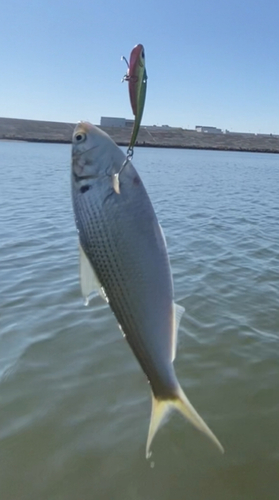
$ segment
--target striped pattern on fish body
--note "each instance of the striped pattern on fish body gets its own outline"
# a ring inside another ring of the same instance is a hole
[[[205,433],[222,449],[220,443],[196,412],[186,397],[178,383],[172,363],[175,350],[177,325],[175,310],[181,313],[181,308],[176,308],[173,299],[173,286],[168,256],[164,239],[153,208],[139,175],[129,161],[120,177],[120,194],[116,194],[113,188],[113,177],[120,169],[125,159],[125,155],[105,133],[87,123],[79,123],[76,128],[73,137],[72,176],[72,195],[75,218],[82,250],[82,261],[87,261],[88,270],[91,266],[97,285],[102,288],[124,334],[150,383],[153,395],[153,406],[147,446],[148,453],[152,439],[165,416],[171,407],[175,407],[197,427]]]

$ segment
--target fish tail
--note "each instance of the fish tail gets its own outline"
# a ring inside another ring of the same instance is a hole
[[[150,446],[157,431],[169,413],[173,408],[177,410],[198,429],[210,438],[222,453],[224,453],[224,449],[217,438],[196,411],[184,393],[181,387],[178,386],[176,397],[172,399],[156,399],[152,392],[152,410],[146,449],[146,458],[150,457]]]

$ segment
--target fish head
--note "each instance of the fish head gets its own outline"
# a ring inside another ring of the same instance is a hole
[[[113,174],[118,171],[125,158],[124,154],[117,146],[111,138],[102,130],[88,122],[79,122],[74,129],[72,140],[72,172],[73,180],[77,185],[85,183],[90,184],[91,180]]]

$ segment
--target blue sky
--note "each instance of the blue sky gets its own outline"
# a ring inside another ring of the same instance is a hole
[[[120,60],[121,55],[128,57],[134,45],[141,42],[145,47],[148,81],[147,96],[143,124],[167,124],[191,129],[198,125],[210,125],[234,131],[273,133],[279,134],[279,70],[278,57],[279,35],[279,0],[175,0],[167,1],[151,0],[139,2],[132,0],[0,0],[1,11],[0,30],[1,79],[0,116],[74,122],[83,119],[99,124],[100,115],[132,118],[128,95],[128,85],[120,81],[126,70],[125,63]]]

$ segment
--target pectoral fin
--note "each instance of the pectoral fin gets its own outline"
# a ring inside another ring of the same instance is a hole
[[[79,244],[80,262],[80,282],[82,295],[85,301],[85,305],[88,305],[92,297],[96,293],[100,294],[103,299],[107,302],[107,298],[101,285],[85,253]]]
[[[173,316],[173,327],[172,348],[172,361],[174,361],[176,354],[177,347],[178,333],[180,322],[182,316],[185,311],[184,307],[181,306],[175,303],[173,303],[173,309],[174,307]]]

